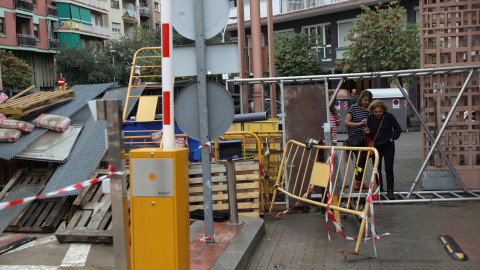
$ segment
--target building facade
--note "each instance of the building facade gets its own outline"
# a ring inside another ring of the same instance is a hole
[[[25,60],[34,70],[34,82],[37,91],[41,89],[53,89],[56,83],[54,63],[54,56],[58,48],[59,43],[54,29],[58,22],[57,10],[54,4],[49,0],[5,0],[0,2],[0,48],[8,50],[13,52],[15,56]]]

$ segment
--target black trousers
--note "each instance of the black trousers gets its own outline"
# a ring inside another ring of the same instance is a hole
[[[394,166],[395,146],[395,142],[389,142],[385,144],[380,146],[375,146],[379,154],[379,162],[378,169],[380,181],[380,186],[383,186],[383,182],[382,171],[383,164],[382,159],[385,164],[385,171],[387,183],[387,190],[394,191],[394,172],[393,170]]]

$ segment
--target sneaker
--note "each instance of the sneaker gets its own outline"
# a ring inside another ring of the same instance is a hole
[[[360,189],[360,182],[358,181],[355,182],[354,190],[357,191]]]

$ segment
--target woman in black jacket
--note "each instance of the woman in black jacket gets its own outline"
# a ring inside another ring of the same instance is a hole
[[[385,162],[385,170],[387,182],[387,196],[390,200],[394,200],[395,198],[393,194],[394,190],[394,175],[393,168],[394,164],[395,148],[394,140],[396,140],[400,137],[401,131],[401,127],[392,113],[387,112],[388,108],[382,100],[375,100],[369,105],[368,109],[371,113],[367,119],[367,125],[364,129],[365,134],[370,137],[373,142],[374,139],[374,146],[377,150],[379,154],[379,159],[378,170],[380,181],[380,187],[383,192],[382,184],[383,186],[382,175],[382,157]]]

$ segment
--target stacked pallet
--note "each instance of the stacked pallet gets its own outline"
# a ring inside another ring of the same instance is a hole
[[[236,181],[237,197],[239,214],[257,217],[260,217],[260,180],[258,159],[249,161],[235,161]],[[212,198],[213,210],[220,210],[229,211],[226,172],[226,162],[217,161],[211,163],[211,169],[212,175],[211,179],[212,185]],[[189,167],[189,193],[190,211],[198,209],[203,209],[203,187],[202,168],[201,163],[192,163]]]
[[[60,225],[60,228],[56,231],[55,236],[59,242],[76,242],[99,243],[111,243],[113,239],[111,204],[110,194],[103,193],[101,183],[97,183],[84,188],[83,188],[80,194],[78,195],[73,203],[75,210],[72,217]],[[108,173],[108,170],[100,170],[93,173],[92,178],[95,178]],[[102,171],[104,173],[98,173]]]
[[[60,198],[49,198],[36,200],[25,206],[22,210],[8,226],[5,231],[14,232],[41,233],[50,233],[54,231],[60,223],[62,218],[70,206],[72,201],[72,197],[64,197]],[[35,168],[31,169],[25,168],[20,168],[2,191],[0,195],[0,199],[5,194],[14,192],[23,188],[38,186],[38,193],[40,192],[53,174],[55,169],[53,168]],[[11,191],[7,192],[11,187]]]

